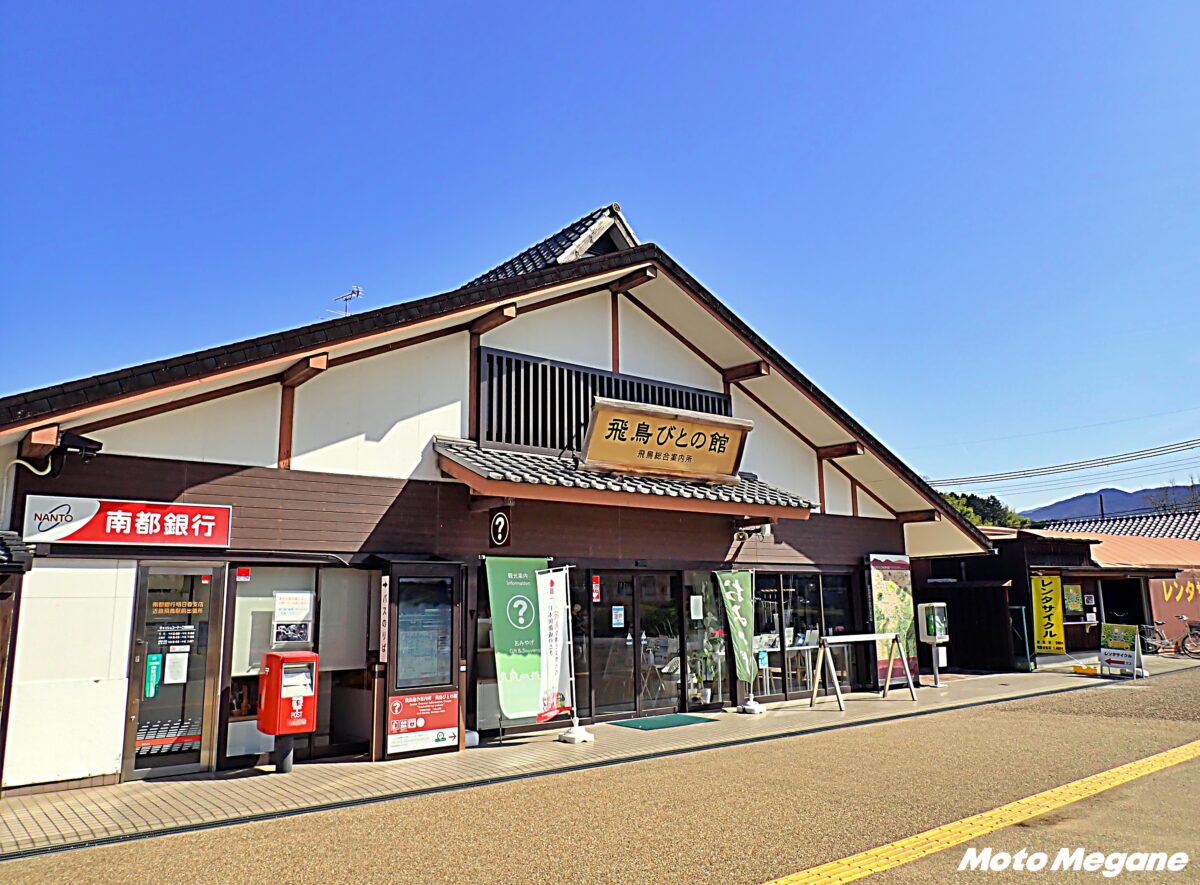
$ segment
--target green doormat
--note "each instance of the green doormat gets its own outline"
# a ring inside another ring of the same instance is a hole
[[[717,720],[710,718],[685,714],[667,714],[662,715],[609,723],[613,725],[641,730],[655,730],[713,722]]]

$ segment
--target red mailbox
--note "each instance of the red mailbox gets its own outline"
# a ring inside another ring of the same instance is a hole
[[[278,736],[314,732],[317,724],[317,702],[318,654],[307,651],[280,651],[265,653],[259,679],[258,729],[265,734]]]

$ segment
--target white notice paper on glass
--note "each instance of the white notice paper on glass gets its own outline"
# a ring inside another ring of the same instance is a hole
[[[173,652],[165,655],[163,684],[180,684],[187,682],[187,670],[188,654],[184,652]]]
[[[690,595],[690,617],[694,620],[703,620],[703,597],[700,595]]]
[[[625,623],[625,611],[624,606],[613,606],[611,614],[611,623],[614,628],[624,627]]]
[[[302,592],[278,592],[274,594],[274,622],[279,623],[292,623],[308,621],[312,620],[312,605],[313,593],[300,591]]]

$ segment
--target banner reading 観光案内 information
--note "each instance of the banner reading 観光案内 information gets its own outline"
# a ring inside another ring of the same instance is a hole
[[[547,568],[548,560],[544,558],[522,558],[490,557],[485,561],[492,622],[492,644],[494,649],[500,710],[505,719],[535,717],[542,711],[542,639],[537,590],[536,573]]]
[[[752,571],[719,571],[713,573],[724,601],[730,627],[730,633],[735,657],[736,675],[739,680],[752,684],[758,673],[758,666],[753,653],[754,607],[752,584]]]
[[[1031,580],[1033,607],[1035,651],[1040,654],[1065,654],[1066,650],[1063,617],[1063,594],[1060,576],[1033,576]]]
[[[899,634],[903,654],[913,675],[918,673],[915,612],[909,556],[897,554],[873,554],[868,557],[874,618],[874,632],[881,634]],[[891,656],[891,640],[877,640],[877,676],[882,683],[887,677],[888,661]],[[892,677],[904,677],[904,662],[897,658],[892,664]]]
[[[537,715],[537,722],[548,721],[571,709],[562,686],[563,669],[567,623],[567,608],[569,604],[569,573],[566,568],[538,572],[536,576],[538,599],[539,626],[542,650],[540,709]]]

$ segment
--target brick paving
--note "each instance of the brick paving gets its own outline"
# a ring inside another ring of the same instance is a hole
[[[915,704],[906,691],[894,692],[885,700],[874,694],[849,694],[845,713],[839,712],[833,698],[821,698],[812,709],[806,701],[772,705],[765,716],[749,716],[728,712],[708,714],[715,722],[649,732],[604,724],[589,727],[596,737],[594,744],[568,745],[555,741],[556,731],[514,737],[465,752],[424,756],[389,762],[320,762],[300,764],[288,775],[275,775],[268,770],[140,781],[0,799],[0,859],[26,854],[394,798],[768,739],[1073,689],[1101,683],[1068,673],[1039,672],[1024,674],[998,674],[951,682],[938,689],[922,688]]]

